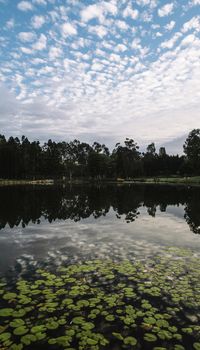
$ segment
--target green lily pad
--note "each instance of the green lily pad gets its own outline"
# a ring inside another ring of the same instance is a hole
[[[23,344],[12,344],[10,348],[10,350],[22,350],[23,348]]]
[[[185,350],[185,347],[181,345],[177,344],[174,346],[174,350]]]
[[[46,333],[40,332],[36,333],[35,332],[35,336],[38,341],[42,340],[46,338]]]
[[[38,333],[42,332],[46,330],[46,327],[43,325],[38,325],[40,326],[35,326],[31,328],[31,333],[35,334]]]
[[[56,329],[59,327],[59,323],[54,321],[50,321],[52,322],[48,322],[46,325],[47,329],[53,329],[51,330]]]
[[[133,346],[137,344],[137,339],[133,337],[129,336],[130,337],[125,337],[124,340],[124,344],[127,345],[132,345]]]
[[[17,294],[15,293],[8,292],[10,293],[5,293],[3,297],[3,299],[7,300],[11,300],[16,298],[17,296]]]
[[[38,339],[32,334],[28,334],[24,335],[21,339],[21,342],[25,345],[30,345],[31,343],[36,341]]]
[[[11,308],[3,308],[5,309],[1,309],[0,312],[0,317],[8,317],[12,315],[14,310]]]
[[[14,321],[10,322],[10,326],[14,328],[17,328],[24,325],[25,324],[23,320],[21,319],[15,319]]]
[[[112,335],[119,340],[123,340],[124,339],[123,336],[119,333],[113,332]]]
[[[110,322],[115,320],[115,317],[112,315],[107,315],[105,318],[105,320]]]
[[[11,333],[7,332],[0,334],[0,342],[4,342],[10,339],[11,337]]]
[[[23,335],[27,333],[28,331],[28,330],[25,326],[22,326],[15,328],[13,332],[13,334],[18,335]]]
[[[157,341],[157,339],[156,335],[150,333],[146,333],[144,336],[144,340],[148,342],[153,342]]]

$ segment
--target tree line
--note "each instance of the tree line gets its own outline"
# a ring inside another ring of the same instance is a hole
[[[195,175],[200,175],[200,129],[194,129],[189,134],[183,146],[184,155],[168,155],[166,151],[165,147],[161,147],[157,153],[154,142],[148,145],[145,152],[140,152],[137,143],[132,139],[128,138],[122,143],[117,143],[111,152],[104,144],[95,142],[91,145],[87,143],[75,140],[68,142],[57,142],[50,140],[41,145],[39,141],[29,141],[27,137],[23,136],[19,139],[18,137],[9,137],[7,140],[4,135],[0,135],[0,178],[5,179],[29,179],[52,178],[60,178],[65,177],[69,179],[78,178],[114,179],[119,178],[129,179],[143,176],[148,177],[178,175],[182,176]]]

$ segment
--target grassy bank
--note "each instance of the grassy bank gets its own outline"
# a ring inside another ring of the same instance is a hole
[[[16,180],[4,179],[0,179],[0,186],[4,186],[17,185],[50,185],[54,184],[54,180],[50,179],[34,180]]]
[[[138,178],[134,179],[134,182],[141,183],[164,184],[181,184],[196,185],[200,185],[200,176],[196,176],[192,177],[165,177],[147,178]]]
[[[0,186],[21,185],[43,185],[66,184],[68,183],[73,184],[77,184],[100,183],[121,184],[136,184],[134,183],[142,184],[140,183],[149,184],[168,184],[183,185],[187,185],[200,186],[200,176],[188,177],[177,177],[173,176],[171,177],[166,177],[144,178],[140,178],[128,179],[130,180],[119,178],[121,179],[112,179],[114,180],[108,179],[97,179],[99,180],[93,179],[89,180],[79,179],[73,179],[72,181],[59,179],[61,180],[46,179],[34,180],[23,180],[25,179],[18,180],[0,179]]]

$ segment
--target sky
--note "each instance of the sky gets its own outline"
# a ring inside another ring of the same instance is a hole
[[[200,0],[112,0],[108,1],[78,0],[0,0],[0,133],[9,136],[27,135],[30,140],[36,139],[43,142],[49,139],[70,141],[76,138],[90,143],[94,141],[104,142],[109,146],[128,137],[132,138],[142,147],[153,141],[160,145],[166,144],[174,151],[179,147],[178,143],[186,138],[190,130],[200,127]]]

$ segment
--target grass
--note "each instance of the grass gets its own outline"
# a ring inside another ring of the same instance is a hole
[[[172,177],[164,177],[146,178],[137,178],[133,181],[140,183],[140,182],[145,183],[151,183],[156,184],[154,183],[163,184],[181,184],[196,185],[200,185],[200,176],[186,177],[175,177],[170,176]]]
[[[54,180],[50,179],[33,180],[21,180],[23,179],[18,180],[2,179],[0,179],[0,186],[4,186],[17,185],[29,185],[27,184],[34,185],[50,185],[54,184]]]
[[[200,184],[200,176],[182,177],[174,176],[170,176],[168,177],[147,177],[135,178],[127,180],[127,179],[118,178],[115,180],[108,179],[98,180],[98,182],[109,183],[120,183],[124,184],[129,183],[134,183],[157,184],[161,184],[192,185],[199,186]],[[21,185],[52,185],[56,182],[52,179],[29,180],[24,179],[14,180],[16,179],[9,180],[11,179],[0,179],[0,186]],[[73,179],[70,183],[79,183],[79,184],[83,183],[94,182],[94,180],[89,181],[81,179],[81,180],[77,179]],[[57,183],[62,183],[69,182],[71,181],[56,180]]]

